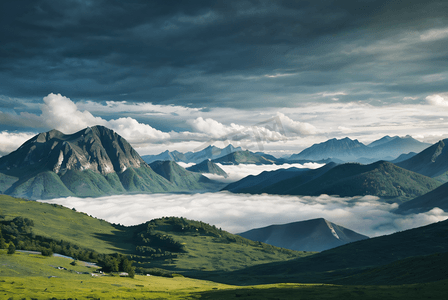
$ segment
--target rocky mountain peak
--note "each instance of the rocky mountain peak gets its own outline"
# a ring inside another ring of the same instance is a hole
[[[0,169],[39,167],[59,173],[69,170],[90,170],[104,175],[113,172],[120,173],[131,167],[137,168],[146,164],[128,142],[114,131],[102,126],[88,127],[73,134],[66,135],[56,130],[52,130],[48,132],[39,134],[26,142],[18,149],[0,160]]]

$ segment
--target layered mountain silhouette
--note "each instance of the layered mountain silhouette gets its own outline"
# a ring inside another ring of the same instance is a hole
[[[312,170],[294,177],[289,178],[265,187],[261,188],[259,184],[254,184],[253,190],[247,185],[242,185],[246,179],[243,179],[224,188],[236,192],[240,192],[239,185],[244,186],[244,193],[264,193],[290,195],[304,195],[317,196],[322,194],[335,195],[346,197],[364,195],[371,195],[385,198],[389,198],[399,202],[409,200],[424,194],[438,187],[441,184],[437,180],[403,169],[389,162],[381,161],[368,165],[363,165],[356,163],[348,163],[336,166],[329,164],[316,170]],[[257,182],[252,178],[252,182]]]
[[[221,167],[220,167],[209,159],[207,159],[200,163],[187,168],[186,169],[192,172],[195,172],[203,174],[213,174],[221,176],[227,179],[228,175]]]
[[[339,159],[346,162],[356,162],[369,163],[380,160],[391,160],[395,159],[402,154],[412,152],[419,152],[431,145],[429,144],[420,142],[409,136],[403,137],[394,136],[396,137],[386,136],[376,141],[375,141],[368,145],[365,145],[357,140],[351,140],[350,138],[338,139],[331,139],[323,143],[315,144],[299,153],[300,154],[294,154],[288,159],[293,160],[307,159],[315,161],[330,158]]]
[[[148,155],[142,156],[143,160],[147,163],[151,163],[155,161],[172,160],[172,161],[189,163],[193,163],[197,164],[203,162],[204,160],[211,159],[211,160],[222,157],[231,153],[242,150],[241,147],[236,147],[229,145],[222,149],[218,147],[210,145],[204,149],[196,152],[192,152],[182,153],[178,151],[169,151],[167,150],[157,155]]]
[[[436,207],[448,212],[448,183],[446,183],[427,193],[416,198],[401,204],[396,212],[401,213],[420,213],[429,211]]]
[[[299,184],[304,184],[322,175],[329,170],[338,164],[333,163],[329,163],[319,169],[295,168],[281,169],[273,171],[265,171],[257,175],[250,175],[236,182],[228,184],[223,190],[227,190],[234,193],[242,193],[259,194],[263,193],[280,194]]]
[[[239,151],[233,152],[222,157],[211,160],[215,163],[219,163],[223,165],[228,165],[249,164],[254,164],[258,165],[269,164],[275,164],[276,160],[266,158],[264,155],[254,153],[247,150],[245,151]]]
[[[171,182],[158,174],[151,169],[125,139],[113,131],[103,126],[93,126],[73,134],[67,135],[55,130],[39,134],[27,141],[15,151],[6,156],[0,157],[0,193],[31,199],[45,199],[57,197],[78,196],[100,196],[104,195],[142,192],[146,193],[179,191],[185,189],[186,185]]]
[[[352,242],[368,238],[367,236],[360,234],[348,229],[330,222],[322,218],[309,220],[280,225],[272,225],[265,227],[251,230],[238,234],[243,237],[255,241],[263,242],[275,246],[298,251],[322,251],[346,244]]]
[[[199,191],[204,190],[217,189],[223,185],[211,180],[199,173],[190,171],[183,168],[173,161],[157,161],[150,164],[150,166],[155,172],[163,177],[180,188],[185,190],[192,191]]]
[[[401,162],[397,163],[397,165],[408,170],[422,174],[426,176],[434,178],[442,182],[448,182],[448,146],[447,148],[448,139],[444,139],[429,147],[412,157],[408,159]]]

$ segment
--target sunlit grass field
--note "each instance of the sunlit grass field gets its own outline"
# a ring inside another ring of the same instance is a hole
[[[96,269],[79,264],[75,266],[70,265],[71,259],[56,257],[44,257],[40,255],[16,252],[13,256],[6,254],[6,250],[0,250],[0,299],[78,299],[231,299],[235,298],[242,299],[430,299],[445,299],[448,288],[448,280],[425,284],[421,284],[394,286],[346,286],[315,284],[291,284],[287,283],[241,287],[216,283],[204,280],[198,280],[177,276],[173,278],[168,278],[153,276],[137,276],[133,279],[125,277],[109,276],[92,277],[91,273]],[[54,267],[63,267],[68,270],[59,270]],[[74,272],[89,273],[79,274]]]
[[[42,236],[58,240],[63,240],[74,244],[81,245],[86,248],[95,250],[100,253],[106,253],[125,252],[132,246],[126,242],[125,232],[121,232],[108,222],[88,216],[87,214],[76,212],[58,205],[51,205],[34,201],[21,200],[5,195],[0,195],[0,215],[2,215],[7,219],[12,219],[18,216],[34,220],[33,234]]]

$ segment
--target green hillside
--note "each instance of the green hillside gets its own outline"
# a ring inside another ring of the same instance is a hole
[[[272,263],[247,268],[243,270],[223,274],[209,274],[208,278],[216,281],[228,283],[243,282],[247,284],[262,283],[287,282],[316,283],[336,283],[350,276],[356,276],[370,270],[388,265],[401,260],[416,258],[433,254],[448,252],[448,220],[436,223],[425,226],[392,234],[351,243],[304,258],[286,262]],[[424,275],[427,270],[418,274],[421,280],[409,277],[405,281],[397,277],[397,282],[389,278],[387,284],[397,284],[419,282],[427,282]],[[405,271],[402,263],[395,267],[398,274]],[[410,265],[418,265],[416,261],[405,260]],[[371,277],[370,282],[366,280],[366,284],[376,284]],[[434,270],[435,265],[428,265],[427,268]],[[436,275],[446,279],[446,272],[442,275]],[[443,255],[440,260],[447,259]],[[385,279],[379,283],[386,283]],[[344,281],[345,285],[350,282]],[[381,276],[385,276],[384,271]]]
[[[127,226],[113,225],[109,223],[72,210],[59,205],[16,199],[9,196],[0,195],[0,220],[12,220],[17,217],[27,218],[33,221],[32,231],[34,236],[40,236],[57,242],[62,240],[85,249],[107,254],[118,253],[130,255],[135,262],[135,266],[142,269],[161,268],[174,272],[195,272],[204,270],[213,271],[227,271],[241,269],[248,266],[275,261],[283,261],[312,254],[296,251],[288,250],[261,243],[251,241],[201,222],[172,217],[153,220],[136,226]]]
[[[88,299],[189,299],[211,299],[215,300],[236,298],[257,300],[262,299],[335,299],[394,299],[398,300],[445,299],[448,280],[421,284],[393,286],[389,285],[379,286],[348,286],[317,284],[303,284],[285,283],[266,285],[247,286],[227,285],[204,280],[199,280],[178,276],[171,278],[152,276],[142,276],[136,275],[133,279],[124,277],[112,276],[94,276],[90,275],[97,269],[80,264],[72,266],[69,259],[57,257],[45,257],[38,255],[17,252],[12,255],[7,255],[5,250],[0,250],[0,299],[33,299],[37,300]],[[60,270],[54,267],[66,268]]]

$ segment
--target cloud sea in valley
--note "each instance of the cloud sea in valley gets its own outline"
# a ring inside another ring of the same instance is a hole
[[[107,221],[127,225],[134,225],[165,216],[174,216],[203,221],[233,233],[243,232],[247,230],[277,224],[282,224],[322,217],[332,222],[371,237],[382,235],[417,227],[444,220],[448,218],[448,213],[437,208],[425,213],[406,215],[399,215],[392,212],[398,205],[385,203],[373,196],[345,197],[345,198],[323,195],[317,197],[301,196],[293,196],[234,194],[227,192],[212,193],[180,194],[156,194],[120,195],[95,198],[81,198],[71,197],[48,200],[42,202],[59,204],[69,207]]]

